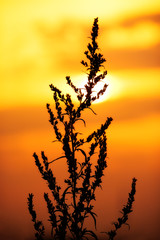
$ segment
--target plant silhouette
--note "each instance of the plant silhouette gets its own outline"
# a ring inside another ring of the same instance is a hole
[[[87,51],[84,52],[87,60],[86,61],[82,60],[81,63],[86,69],[87,73],[87,82],[84,87],[85,91],[75,86],[68,75],[66,78],[67,83],[74,91],[78,100],[78,107],[75,106],[69,93],[65,95],[51,83],[50,88],[53,93],[53,97],[55,104],[55,114],[51,109],[50,104],[46,105],[50,117],[49,121],[53,127],[57,141],[61,143],[63,149],[64,155],[48,162],[48,159],[43,151],[41,152],[42,162],[39,159],[38,155],[34,152],[33,156],[37,167],[42,177],[47,182],[48,187],[51,192],[52,197],[49,197],[48,193],[44,193],[44,199],[47,206],[49,217],[49,221],[51,225],[51,235],[50,239],[64,240],[67,239],[73,240],[92,239],[98,239],[98,237],[94,231],[88,229],[84,225],[87,217],[92,217],[96,229],[96,222],[97,216],[94,210],[94,206],[93,204],[96,199],[96,189],[101,187],[104,171],[107,166],[106,158],[107,154],[106,141],[106,131],[112,121],[111,117],[107,118],[100,128],[90,134],[86,139],[80,137],[80,133],[76,130],[75,123],[82,120],[85,125],[85,120],[81,117],[82,113],[85,109],[89,109],[94,112],[91,107],[92,103],[103,95],[107,88],[107,84],[104,84],[103,88],[93,96],[94,86],[107,76],[107,71],[100,72],[101,69],[105,60],[99,50],[97,39],[98,35],[98,18],[95,18],[92,28],[90,42],[87,46]],[[127,203],[122,210],[122,216],[114,224],[114,229],[108,232],[102,233],[105,239],[113,240],[116,235],[118,230],[128,219],[128,215],[132,210],[132,204],[134,200],[136,181],[133,177],[131,190]],[[55,161],[63,158],[66,159],[68,178],[64,179],[65,189],[62,189],[58,184],[51,168],[51,164]],[[43,223],[37,219],[36,213],[34,209],[33,200],[33,194],[31,193],[28,197],[28,208],[34,224],[35,234],[35,239],[40,240],[45,239],[45,229]],[[96,150],[98,152],[96,165],[94,165],[92,160]],[[83,148],[83,145],[87,143],[89,146],[89,150],[88,154]],[[79,161],[77,158],[77,151],[82,155]],[[69,198],[70,203],[67,202]],[[62,127],[59,127],[60,123]]]

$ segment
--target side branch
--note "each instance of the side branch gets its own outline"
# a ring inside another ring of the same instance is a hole
[[[32,222],[33,220],[35,230],[36,232],[35,234],[36,240],[43,240],[44,238],[43,239],[44,234],[44,230],[45,230],[43,225],[41,221],[37,220],[36,211],[35,213],[33,202],[33,194],[31,194],[33,193],[29,194],[28,199],[28,203],[27,201],[28,207],[29,212],[32,217]]]
[[[114,238],[117,234],[117,230],[122,227],[123,224],[128,224],[126,223],[128,219],[128,214],[132,212],[133,211],[132,209],[132,205],[135,199],[134,198],[136,191],[136,183],[137,179],[135,178],[132,179],[131,193],[130,191],[127,203],[122,210],[122,217],[117,219],[119,220],[116,222],[114,222],[115,229],[110,231],[107,233],[109,236],[109,240],[113,240]]]

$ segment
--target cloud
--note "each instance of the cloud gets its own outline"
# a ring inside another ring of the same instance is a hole
[[[145,49],[128,49],[130,48],[125,49],[121,49],[111,50],[112,49],[105,50],[104,55],[107,59],[108,61],[108,65],[112,70],[123,69],[127,69],[154,68],[159,68],[160,50],[160,44],[156,46],[155,46]]]
[[[160,43],[160,33],[159,35],[160,28],[158,24],[151,22],[143,21],[129,27],[126,27],[116,26],[105,32],[103,38],[103,45],[107,47],[107,48],[116,49],[145,49],[156,45]]]
[[[160,107],[160,101],[158,98],[146,99],[123,98],[123,99],[108,101],[99,104],[95,104],[93,107],[94,111],[97,112],[99,117],[104,116],[106,119],[106,116],[111,116],[118,121],[128,121],[136,119],[139,119],[154,115],[158,115],[160,112],[159,105]],[[4,110],[0,112],[0,116],[1,122],[0,128],[1,136],[7,135],[11,135],[20,133],[33,131],[37,130],[50,129],[50,125],[48,121],[49,117],[45,108],[46,107],[37,106],[35,107],[21,108],[17,108],[8,110]],[[93,120],[93,118],[91,118],[87,116],[87,122]],[[92,124],[91,122],[87,124]],[[97,117],[96,119],[95,121],[97,121]],[[105,113],[104,111],[105,108]]]
[[[160,51],[159,52],[160,40],[159,28],[160,17],[158,13],[154,15],[145,15],[126,18],[125,21],[120,21],[115,23],[106,21],[101,22],[100,28],[99,45],[105,57],[108,58],[113,69],[126,68],[133,68],[158,67],[159,63]],[[50,69],[53,69],[53,65],[58,71],[62,68],[65,73],[71,70],[75,74],[80,67],[80,62],[84,56],[83,53],[86,49],[86,46],[89,40],[88,37],[90,33],[90,27],[85,22],[69,19],[63,21],[57,25],[46,25],[41,23],[37,24],[37,34],[42,38],[44,51],[48,59],[48,64],[50,65]]]
[[[119,25],[122,27],[131,27],[139,23],[140,22],[151,22],[155,23],[160,24],[160,14],[158,13],[154,13],[156,14],[143,14],[136,16],[132,16],[124,20],[123,19]]]
[[[104,115],[104,108],[105,110],[105,116],[111,116],[117,121],[127,121],[144,118],[150,116],[154,116],[160,114],[160,107],[159,109],[160,103],[160,99],[158,98],[152,98],[148,99],[146,98],[142,99],[128,98],[124,98],[116,100],[103,102],[101,105],[94,105],[93,109],[97,112],[99,116]]]

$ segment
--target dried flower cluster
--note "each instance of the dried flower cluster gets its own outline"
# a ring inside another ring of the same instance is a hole
[[[86,55],[87,61],[81,61],[82,64],[86,69],[88,76],[88,81],[84,87],[85,91],[82,92],[82,88],[77,88],[72,82],[69,76],[66,77],[67,84],[73,89],[79,102],[78,107],[75,107],[69,94],[64,95],[58,88],[51,84],[50,88],[53,93],[53,97],[55,104],[55,114],[48,103],[46,106],[50,117],[49,121],[53,127],[57,141],[61,143],[63,149],[64,155],[57,158],[49,162],[43,151],[41,153],[42,161],[40,161],[38,156],[35,152],[33,155],[37,167],[42,177],[47,183],[52,195],[51,199],[47,193],[44,193],[44,199],[46,202],[49,216],[49,220],[51,224],[51,239],[63,240],[67,239],[68,233],[71,237],[69,239],[74,240],[91,239],[89,238],[99,239],[94,232],[84,227],[85,219],[90,215],[93,219],[96,227],[96,216],[94,209],[93,201],[96,200],[95,192],[97,188],[101,186],[104,171],[107,166],[106,157],[107,156],[106,131],[112,121],[111,117],[107,118],[104,124],[85,139],[79,137],[79,132],[76,132],[75,123],[80,120],[86,123],[81,117],[83,111],[88,108],[92,110],[90,105],[102,95],[103,95],[107,87],[106,83],[101,90],[94,97],[93,94],[94,88],[98,82],[105,78],[107,71],[100,73],[100,70],[106,60],[104,59],[102,54],[100,54],[97,41],[98,33],[98,17],[94,21],[91,33],[91,43],[88,44],[87,49],[84,53]],[[68,178],[64,179],[65,187],[64,191],[58,184],[50,166],[55,161],[62,158],[66,159],[68,170]],[[113,239],[118,228],[127,221],[128,215],[131,211],[133,200],[134,202],[135,186],[136,180],[133,179],[132,189],[126,207],[123,208],[123,217],[118,219],[118,222],[114,222],[115,230],[107,233],[111,240]],[[37,240],[41,240],[45,238],[45,230],[42,222],[37,220],[36,213],[33,204],[33,194],[29,194],[28,201],[28,207],[34,223],[35,232],[35,236]],[[92,157],[95,153],[95,150],[98,151],[97,162],[94,166],[93,164]],[[83,146],[86,142],[90,145],[89,154],[84,151]],[[80,152],[82,156],[79,161],[77,158],[77,152]],[[71,203],[69,205],[67,201],[67,196],[70,196]],[[63,129],[60,129],[59,124],[63,125]]]

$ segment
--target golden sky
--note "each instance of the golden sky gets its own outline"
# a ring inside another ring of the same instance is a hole
[[[100,45],[107,60],[108,71],[113,75],[120,75],[116,71],[122,71],[122,79],[118,80],[120,84],[125,85],[123,78],[132,78],[133,72],[138,83],[139,75],[148,75],[148,77],[144,76],[147,87],[143,90],[143,94],[147,94],[149,88],[153,94],[153,87],[158,92],[157,88],[159,75],[157,68],[156,71],[155,82],[154,87],[151,83],[150,78],[154,70],[159,65],[159,53],[158,51],[160,38],[158,9],[160,5],[159,1],[105,1],[98,1],[98,7],[96,1],[44,1],[13,1],[2,1],[0,10],[1,26],[0,30],[1,34],[0,46],[1,50],[0,64],[1,84],[0,109],[17,106],[38,103],[48,96],[48,84],[53,81],[64,82],[64,77],[68,74],[76,80],[83,71],[79,63],[82,58],[88,39],[90,28],[94,17],[99,16],[100,26]],[[114,94],[114,90],[119,83],[113,82],[113,89],[112,93],[115,97],[118,93]],[[144,87],[143,80],[139,80],[140,88]],[[130,69],[130,73],[125,73],[126,69]],[[135,74],[135,68],[139,70]],[[150,74],[146,73],[146,67]],[[126,94],[126,88],[123,93]]]
[[[65,84],[65,76],[69,75],[74,83],[80,86],[87,80],[83,67],[80,63],[84,56],[94,17],[99,17],[99,46],[104,56],[107,60],[105,66],[108,72],[106,80],[109,85],[106,94],[101,101],[93,106],[98,115],[93,117],[91,112],[85,114],[87,129],[80,126],[85,133],[89,133],[100,125],[108,115],[115,119],[108,131],[108,144],[109,164],[104,181],[104,189],[99,195],[96,207],[99,212],[101,223],[105,213],[110,216],[105,223],[110,224],[118,214],[126,200],[130,185],[131,177],[138,177],[135,210],[131,219],[131,231],[127,232],[123,239],[138,240],[146,240],[148,235],[156,238],[158,231],[157,222],[158,218],[160,194],[158,190],[159,172],[159,122],[160,118],[159,111],[160,75],[160,1],[154,0],[129,1],[125,0],[91,0],[74,0],[62,1],[48,0],[44,1],[40,0],[0,0],[0,75],[1,82],[0,93],[0,100],[1,142],[0,151],[2,162],[0,171],[3,196],[1,200],[3,222],[0,229],[0,236],[3,240],[14,239],[22,239],[22,234],[27,238],[32,228],[29,215],[26,208],[26,201],[27,193],[33,191],[41,200],[43,192],[39,193],[45,186],[40,182],[40,177],[34,167],[32,156],[33,151],[39,152],[44,149],[50,157],[57,156],[58,151],[54,150],[53,144],[54,136],[49,125],[47,112],[45,108],[46,102],[52,102],[52,94],[49,88],[51,82],[65,92],[71,91]],[[22,228],[22,233],[18,233],[16,227],[20,223]],[[7,223],[10,227],[11,233],[7,233]],[[101,204],[107,210],[103,212],[100,208]],[[59,173],[61,162],[55,170]],[[111,207],[105,206],[107,199]],[[59,177],[59,182],[64,177]]]

